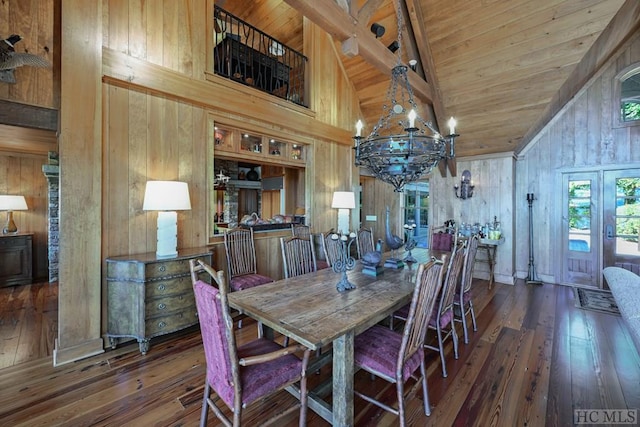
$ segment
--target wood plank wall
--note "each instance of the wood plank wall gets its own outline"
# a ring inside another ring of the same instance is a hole
[[[501,283],[514,284],[514,258],[516,242],[523,240],[518,236],[527,236],[514,228],[515,220],[515,211],[524,209],[522,204],[514,199],[515,163],[512,152],[491,155],[457,159],[457,176],[442,178],[437,168],[430,176],[430,211],[429,216],[430,224],[441,227],[447,219],[454,219],[459,227],[463,223],[484,223],[493,222],[495,216],[500,223],[505,242],[497,248],[497,262],[495,268],[495,280]],[[454,185],[460,183],[461,174],[465,170],[470,170],[474,187],[473,197],[464,200],[455,197]],[[488,278],[488,266],[483,263],[477,263],[474,269],[474,277]],[[487,257],[482,252],[477,257]]]
[[[534,246],[537,273],[546,281],[560,282],[560,266],[559,259],[561,247],[557,240],[561,224],[561,211],[556,197],[562,190],[561,172],[582,171],[599,171],[629,167],[640,167],[640,152],[638,148],[640,132],[640,126],[617,127],[614,112],[619,102],[614,96],[614,80],[617,74],[631,65],[640,62],[640,33],[636,33],[552,120],[520,154],[516,163],[516,181],[515,200],[519,203],[526,199],[526,193],[533,192],[537,199],[534,205],[534,228],[536,235]],[[520,277],[526,276],[528,258],[527,239],[520,239],[515,247],[516,268]],[[519,209],[516,221],[516,234],[526,236],[528,224],[527,210]]]
[[[25,196],[29,210],[25,212],[14,212],[14,219],[21,230],[34,233],[33,264],[34,279],[42,281],[48,280],[47,227],[47,182],[41,167],[47,163],[47,152],[57,150],[57,145],[55,132],[4,125],[0,125],[0,194],[17,194]],[[28,51],[45,58],[52,63],[52,68],[21,67],[15,70],[16,84],[0,83],[0,100],[8,101],[49,108],[59,108],[59,64],[55,59],[58,55],[59,42],[54,41],[55,18],[59,15],[59,0],[45,0],[30,2],[13,0],[1,2],[0,11],[0,37],[4,38],[12,34],[19,34],[23,39],[14,46],[18,52]],[[5,221],[4,214],[0,221]]]

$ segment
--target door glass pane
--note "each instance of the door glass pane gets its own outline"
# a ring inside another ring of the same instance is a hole
[[[590,252],[591,244],[591,180],[569,180],[568,214],[569,228],[569,250],[573,251]]]
[[[640,178],[620,178],[616,180],[616,211],[615,220],[616,254],[625,255],[640,255],[638,243],[640,219]]]
[[[410,225],[415,223],[416,227],[413,231],[413,237],[416,239],[418,247],[426,248],[428,239],[428,220],[429,198],[429,186],[428,182],[417,182],[406,185],[404,194],[405,198],[405,202],[404,223]]]

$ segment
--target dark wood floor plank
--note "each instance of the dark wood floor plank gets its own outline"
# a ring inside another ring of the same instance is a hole
[[[486,281],[475,280],[473,291],[479,331],[470,333],[469,345],[460,340],[459,360],[453,358],[451,341],[445,347],[449,377],[442,378],[438,356],[434,351],[427,354],[428,380],[433,413],[430,417],[424,416],[420,389],[407,399],[407,422],[413,426],[474,425],[572,425],[573,409],[596,405],[600,408],[619,409],[640,407],[640,358],[622,318],[575,308],[572,288],[551,285],[533,286],[520,281],[514,286],[497,284],[489,291]],[[96,356],[54,369],[50,355],[57,324],[57,287],[46,284],[0,289],[0,363],[18,363],[0,370],[0,424],[15,426],[61,425],[84,426],[156,425],[161,426],[196,426],[199,420],[205,365],[199,330],[195,327],[180,334],[156,338],[146,356],[139,354],[137,342],[130,342]],[[355,402],[355,426],[397,426],[398,418],[356,397]],[[287,392],[281,392],[250,406],[244,414],[245,425],[256,425],[270,413],[295,402]],[[395,387],[381,379],[372,380],[367,373],[358,372],[354,387],[372,392],[389,403],[395,404]],[[256,323],[247,318],[244,328],[236,332],[240,343],[256,336]],[[319,375],[309,375],[309,385],[315,386],[330,378],[331,365],[321,368]],[[307,422],[310,427],[328,426],[326,422],[310,410]],[[295,426],[298,422],[296,411],[281,420],[280,426]],[[211,413],[208,426],[221,425]],[[11,341],[10,336],[17,336],[21,343]],[[455,324],[462,338],[461,324]],[[18,362],[17,352],[26,361]]]

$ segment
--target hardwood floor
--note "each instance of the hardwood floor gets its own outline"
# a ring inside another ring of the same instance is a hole
[[[421,392],[408,399],[407,418],[410,426],[478,425],[485,426],[572,426],[574,409],[640,409],[640,358],[621,317],[575,308],[572,288],[546,284],[542,286],[526,285],[520,280],[515,286],[496,284],[488,291],[487,282],[477,280],[473,288],[479,331],[470,334],[470,343],[465,345],[461,339],[459,359],[453,360],[451,342],[447,347],[448,378],[442,378],[437,353],[428,353],[428,380],[432,409],[430,418],[422,414]],[[55,328],[56,285],[41,284],[0,289],[0,355],[4,368],[0,370],[0,424],[10,426],[45,426],[58,425],[81,426],[196,426],[199,420],[205,368],[199,330],[192,329],[180,335],[155,339],[148,354],[142,357],[135,342],[88,359],[56,368],[52,366],[51,352]],[[396,426],[397,417],[356,398],[355,417],[357,426]],[[295,401],[288,393],[283,392],[251,406],[244,414],[245,425],[253,426],[277,405],[286,405]],[[372,380],[367,373],[358,372],[354,386],[395,403],[395,389],[382,380]],[[329,377],[331,367],[323,367],[319,375],[309,374],[311,388]],[[255,336],[255,324],[246,320],[238,340]],[[309,410],[308,426],[326,426],[326,422]],[[281,425],[298,425],[295,413]],[[209,426],[219,425],[214,415],[210,413]]]

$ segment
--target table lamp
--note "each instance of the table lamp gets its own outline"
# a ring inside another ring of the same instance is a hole
[[[355,209],[355,196],[353,192],[343,191],[337,191],[333,193],[333,198],[331,208],[338,208],[338,232],[342,234],[349,234],[349,209]]]
[[[0,211],[7,211],[7,221],[6,225],[3,229],[3,234],[12,234],[17,233],[18,229],[13,219],[13,211],[18,210],[27,210],[28,208],[24,196],[10,195],[0,195]]]
[[[159,258],[177,257],[177,210],[190,210],[191,208],[187,182],[169,181],[148,181],[146,184],[143,210],[153,210],[158,211],[157,224],[157,245],[156,256]]]

